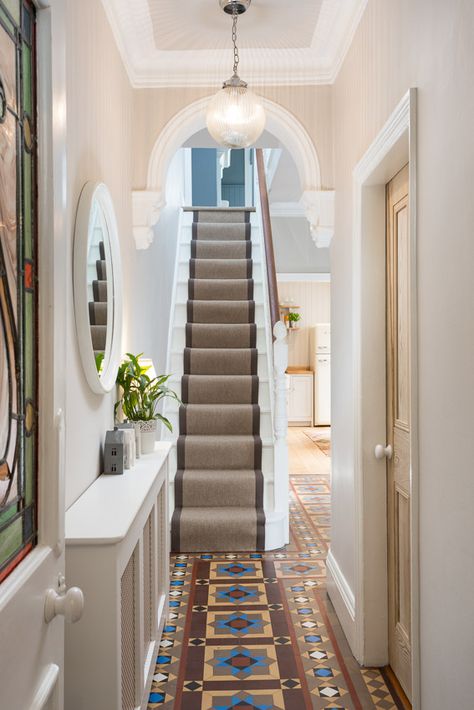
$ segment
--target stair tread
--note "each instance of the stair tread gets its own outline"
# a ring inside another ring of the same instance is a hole
[[[191,438],[196,441],[198,440],[204,442],[206,442],[217,439],[218,441],[225,440],[225,441],[230,440],[235,443],[241,440],[247,442],[256,438],[261,438],[260,435],[244,434],[227,434],[223,435],[217,434],[212,434],[210,435],[180,435],[179,439],[180,438]]]

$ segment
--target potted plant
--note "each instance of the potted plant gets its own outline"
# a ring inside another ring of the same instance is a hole
[[[296,326],[294,324],[301,320],[301,315],[298,313],[294,312],[290,312],[288,315],[288,319],[289,325],[290,328],[294,328]]]
[[[118,371],[116,382],[120,389],[120,399],[115,405],[115,415],[121,405],[124,416],[131,422],[137,423],[140,429],[142,453],[151,453],[154,449],[156,437],[157,421],[161,420],[171,432],[172,426],[169,420],[157,411],[158,403],[166,397],[170,397],[181,403],[176,393],[165,385],[171,375],[161,375],[151,378],[148,372],[151,368],[140,363],[141,354],[136,356],[127,352],[127,357],[121,364]]]

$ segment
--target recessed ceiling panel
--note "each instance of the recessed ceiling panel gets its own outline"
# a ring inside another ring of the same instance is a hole
[[[212,50],[230,47],[232,19],[221,10],[217,0],[147,0],[151,18],[156,49],[163,51]],[[253,0],[247,13],[239,18],[238,41],[241,48],[284,49],[309,48],[316,28],[323,0]]]
[[[133,85],[144,87],[156,87],[213,86],[227,78],[232,65],[231,18],[220,9],[219,0],[102,0],[124,62]],[[368,0],[252,0],[250,10],[239,18],[238,44],[241,49],[241,72],[245,80],[255,84],[292,85],[325,84],[334,82]]]

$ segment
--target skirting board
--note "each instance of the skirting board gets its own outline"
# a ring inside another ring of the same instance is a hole
[[[356,647],[355,601],[354,595],[338,564],[330,550],[326,561],[327,579],[327,592],[334,607],[349,645],[353,653]]]

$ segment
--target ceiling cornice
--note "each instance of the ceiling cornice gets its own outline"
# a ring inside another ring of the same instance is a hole
[[[212,88],[219,84],[229,74],[229,54],[228,50],[160,51],[154,47],[152,24],[146,0],[101,0],[131,84],[135,88],[180,88],[193,87]],[[320,16],[314,35],[311,47],[300,49],[241,49],[241,65],[249,68],[245,72],[245,79],[254,86],[329,85],[334,83],[341,68],[367,4],[368,0],[323,0]],[[134,8],[139,7],[140,13]]]

